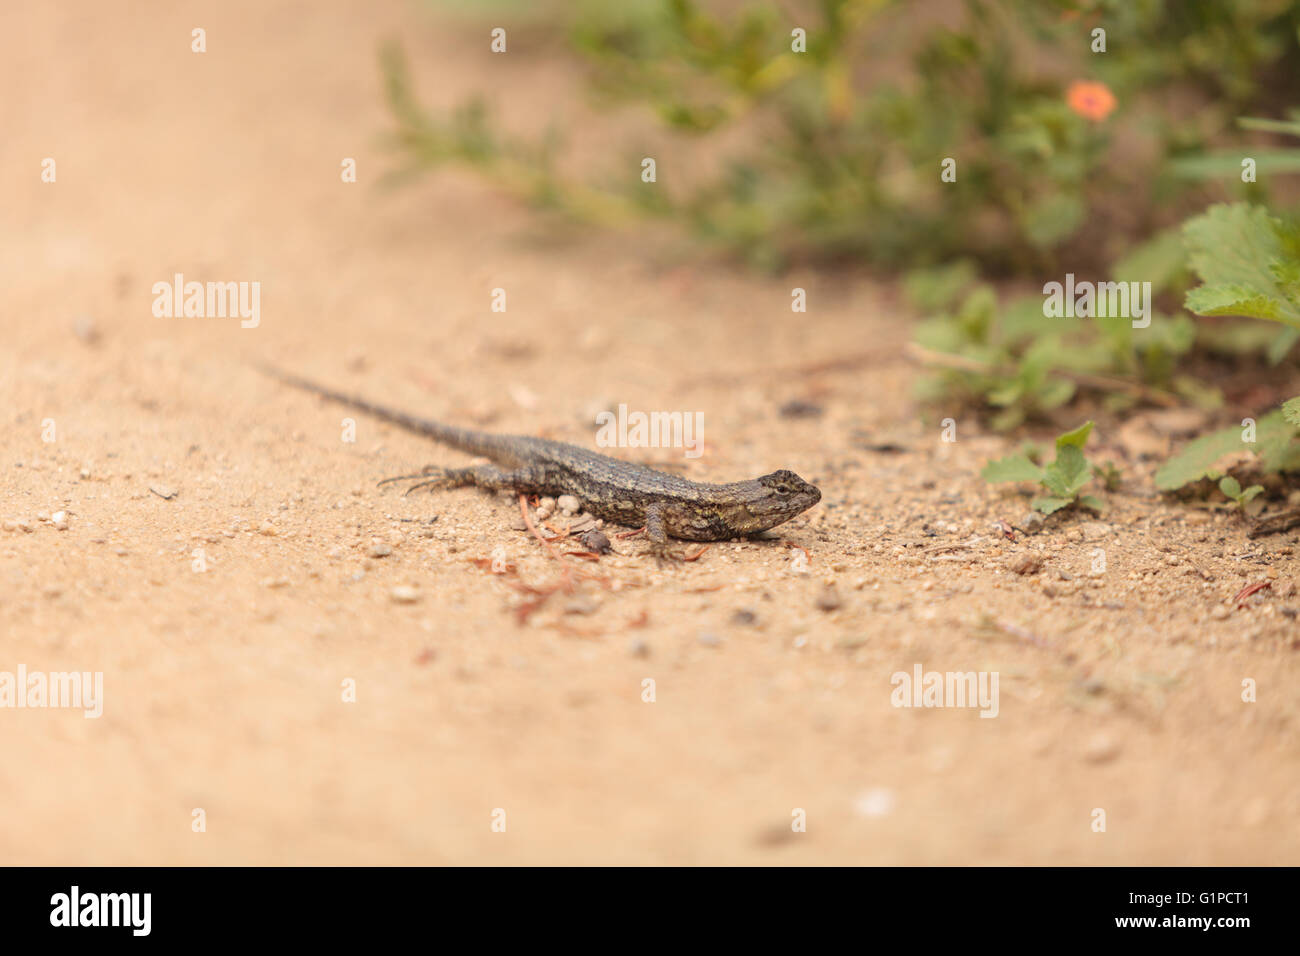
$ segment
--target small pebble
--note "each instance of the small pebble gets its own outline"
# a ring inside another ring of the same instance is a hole
[[[839,609],[843,603],[841,598],[837,590],[833,584],[827,584],[815,601],[815,607],[824,612],[830,612]]]
[[[100,338],[100,333],[93,318],[83,315],[75,319],[73,325],[74,334],[84,343],[90,345],[96,344]]]
[[[820,405],[813,402],[801,399],[791,399],[779,407],[779,414],[785,418],[818,418],[824,414],[824,408]]]
[[[567,602],[564,607],[564,614],[583,615],[589,615],[599,610],[599,603],[589,597],[583,596],[579,596]]]
[[[153,484],[148,488],[151,492],[166,500],[170,500],[176,496],[177,490],[170,486],[162,484]]]
[[[697,638],[697,643],[709,647],[716,647],[721,645],[722,641],[718,636],[710,632],[701,632]]]
[[[582,533],[579,539],[585,549],[589,552],[599,554],[604,554],[612,551],[612,546],[607,536],[599,530],[593,529]]]
[[[392,554],[392,548],[387,544],[380,542],[374,542],[367,552],[369,557],[374,558],[380,558],[388,556]]]
[[[1093,763],[1103,763],[1112,760],[1119,755],[1121,747],[1115,739],[1104,733],[1099,733],[1092,737],[1085,746],[1083,755],[1086,760]]]
[[[390,592],[390,597],[393,602],[403,604],[411,604],[415,603],[420,599],[420,595],[416,588],[406,585],[399,585],[392,588]]]
[[[1036,573],[1042,569],[1044,561],[1040,553],[1032,551],[1024,551],[1010,557],[1006,564],[1007,568],[1018,575],[1027,575]]]
[[[581,506],[577,498],[571,495],[561,495],[556,502],[561,512],[566,515],[576,515],[579,511]]]

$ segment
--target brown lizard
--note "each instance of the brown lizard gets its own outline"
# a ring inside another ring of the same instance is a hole
[[[472,485],[487,489],[556,496],[568,493],[582,502],[591,514],[621,526],[644,527],[653,552],[659,558],[670,557],[668,537],[694,541],[719,541],[763,532],[790,519],[819,503],[821,491],[789,470],[779,470],[754,479],[722,484],[702,483],[602,455],[568,443],[530,436],[497,434],[457,427],[395,410],[262,365],[262,370],[283,382],[376,417],[469,454],[487,458],[494,464],[448,469],[430,466],[416,474],[393,477],[382,482],[414,480],[408,492],[422,487],[447,488]]]

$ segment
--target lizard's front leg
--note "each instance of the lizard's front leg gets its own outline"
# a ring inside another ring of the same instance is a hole
[[[650,551],[658,564],[662,567],[678,557],[671,551],[665,523],[664,506],[661,502],[653,502],[646,507],[644,516],[646,533],[650,546]]]

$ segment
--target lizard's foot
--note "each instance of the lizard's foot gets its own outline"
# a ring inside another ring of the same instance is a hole
[[[670,569],[683,559],[672,550],[667,540],[650,542],[650,553],[660,569]]]
[[[417,481],[407,488],[403,496],[409,495],[412,491],[426,487],[453,487],[460,483],[453,471],[435,466],[427,466],[417,473],[390,477],[377,482],[379,487],[391,483],[403,481]]]
[[[513,471],[504,471],[492,465],[479,465],[463,468],[443,468],[429,465],[416,474],[397,476],[380,481],[380,485],[398,481],[415,480],[416,483],[405,489],[404,496],[418,489],[428,488],[432,490],[474,486],[494,491],[509,490],[531,493],[539,489],[539,481],[533,469],[524,468]]]

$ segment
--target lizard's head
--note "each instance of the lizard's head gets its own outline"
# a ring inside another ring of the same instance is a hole
[[[753,519],[751,528],[746,530],[751,533],[766,530],[782,523],[812,507],[820,501],[821,494],[819,489],[789,470],[780,470],[755,479],[756,492],[746,502],[747,509]]]

